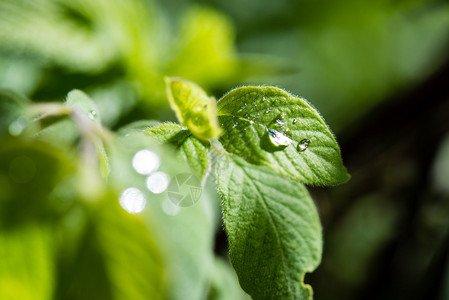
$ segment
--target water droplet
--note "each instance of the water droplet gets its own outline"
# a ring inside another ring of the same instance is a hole
[[[265,113],[268,113],[272,111],[272,108],[267,108],[265,111]]]
[[[91,120],[95,120],[97,117],[97,112],[95,110],[91,110],[89,113],[89,115],[88,115]]]
[[[20,117],[9,125],[8,130],[11,136],[17,136],[19,135],[23,132],[27,125],[27,120],[24,116]]]
[[[286,123],[287,119],[287,114],[284,112],[277,116],[276,120],[275,118],[275,123],[282,126],[283,125]]]
[[[272,144],[278,147],[281,146],[288,146],[293,141],[288,137],[286,136],[282,133],[278,131],[272,129],[268,129],[268,135]]]
[[[167,188],[170,180],[167,174],[163,172],[158,172],[151,174],[148,178],[146,183],[147,187],[152,193],[159,194],[165,191]]]
[[[237,113],[241,113],[242,112],[247,108],[247,104],[246,103],[241,107],[240,108],[237,112]]]
[[[120,197],[119,202],[123,209],[124,209],[128,212],[133,214],[142,212],[146,204],[146,200],[144,194],[139,189],[134,187],[130,187],[130,188],[125,189],[122,193]]]
[[[310,141],[309,139],[304,139],[300,141],[297,146],[297,150],[300,152],[303,152],[304,151],[309,147]]]
[[[160,165],[160,160],[157,154],[149,150],[139,150],[134,156],[132,160],[132,165],[136,172],[143,175],[148,175],[158,169]]]
[[[235,122],[233,125],[234,128],[238,126],[239,125],[238,122]]]
[[[292,123],[295,124],[297,123],[297,119],[295,119],[297,118],[293,119]]]
[[[276,119],[275,122],[279,125],[283,125],[287,122],[285,121],[280,119]]]
[[[281,113],[270,123],[268,127],[273,130],[278,131],[284,133],[289,133],[289,130],[285,125],[287,121],[287,117],[286,113]]]

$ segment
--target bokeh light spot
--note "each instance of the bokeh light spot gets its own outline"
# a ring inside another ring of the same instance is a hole
[[[146,184],[148,189],[153,193],[158,194],[159,194],[165,191],[167,188],[170,180],[168,175],[166,173],[162,172],[157,172],[152,174],[148,177]]]
[[[160,160],[157,154],[149,150],[139,150],[134,156],[132,160],[132,163],[133,167],[137,173],[144,175],[148,175],[158,169],[160,165]]]
[[[146,203],[146,200],[144,195],[140,189],[133,187],[131,187],[124,190],[121,195],[120,198],[119,202],[123,209],[124,209],[128,212],[133,214],[142,212],[145,207]]]

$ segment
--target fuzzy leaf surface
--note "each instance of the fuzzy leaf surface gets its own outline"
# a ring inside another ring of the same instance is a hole
[[[318,112],[304,99],[294,96],[281,89],[273,87],[241,87],[233,90],[219,100],[217,104],[219,123],[225,131],[220,140],[224,148],[229,152],[239,155],[252,164],[269,166],[276,173],[286,176],[303,183],[316,186],[335,185],[347,181],[350,177],[343,164],[339,147],[333,135]]]
[[[209,147],[202,141],[194,137],[188,129],[180,125],[172,123],[164,123],[157,126],[144,130],[145,134],[150,135],[157,143],[171,143],[178,149],[180,154],[188,163],[197,176],[198,176],[202,179],[206,176],[210,168],[209,153]]]
[[[231,263],[235,269],[241,286],[254,299],[311,299],[313,293],[311,287],[303,283],[304,273],[313,271],[318,265],[321,259],[322,247],[321,225],[315,206],[306,189],[302,184],[295,182],[277,174],[265,167],[249,164],[239,157],[230,156],[228,163],[219,165],[217,181],[219,192],[222,198],[223,218],[229,241]]]
[[[171,107],[174,111],[179,121],[191,131],[194,136],[202,140],[205,140],[217,138],[221,134],[221,130],[218,124],[216,112],[216,103],[214,97],[208,97],[206,93],[195,83],[179,78],[166,78],[168,97]]]

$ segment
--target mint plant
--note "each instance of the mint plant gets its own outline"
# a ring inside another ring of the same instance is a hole
[[[312,288],[303,282],[305,274],[314,271],[320,263],[322,252],[322,235],[318,212],[304,184],[322,186],[343,183],[349,179],[335,138],[317,111],[305,100],[274,87],[241,87],[233,90],[217,101],[193,82],[179,78],[166,78],[166,85],[169,102],[180,123],[145,120],[129,124],[114,132],[104,127],[97,106],[87,95],[77,89],[69,93],[65,103],[35,103],[11,93],[0,92],[0,140],[0,185],[7,191],[0,195],[0,238],[5,257],[13,257],[18,250],[24,253],[29,246],[39,250],[28,264],[21,264],[19,258],[11,264],[14,268],[0,269],[0,278],[13,278],[18,282],[29,282],[33,290],[23,289],[22,299],[77,298],[124,299],[246,299],[229,264],[212,253],[214,232],[221,223],[217,216],[220,211],[229,243],[229,257],[242,289],[254,299],[312,299]],[[187,171],[198,177],[197,198],[190,198],[187,204],[170,199],[169,178],[181,178]],[[17,289],[1,283],[0,296],[10,297]],[[25,276],[28,265],[35,265],[33,272],[46,276]],[[140,161],[142,153],[150,157],[150,165]],[[41,286],[38,297],[31,293]],[[215,196],[217,191],[221,201],[221,209]],[[23,226],[25,230],[9,230]]]
[[[322,241],[320,221],[314,204],[304,185],[334,185],[347,181],[350,177],[343,165],[339,147],[333,135],[317,111],[303,99],[292,95],[281,89],[273,87],[243,87],[232,90],[216,102],[194,83],[177,78],[171,78],[166,81],[170,104],[183,126],[169,123],[148,128],[145,132],[160,142],[173,142],[196,173],[204,179],[208,171],[208,152],[217,152],[220,158],[214,169],[222,205],[223,219],[229,242],[229,253],[231,262],[238,276],[241,287],[255,299],[311,299],[313,294],[310,286],[304,284],[304,275],[317,267],[321,259]]]

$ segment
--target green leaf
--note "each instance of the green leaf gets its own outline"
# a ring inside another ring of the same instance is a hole
[[[108,181],[111,187],[118,192],[130,187],[134,187],[140,189],[146,200],[146,206],[139,215],[145,221],[158,245],[164,260],[164,270],[169,294],[165,299],[204,299],[208,285],[213,256],[214,233],[217,215],[217,204],[216,193],[211,192],[206,184],[202,189],[198,201],[189,207],[182,207],[175,205],[173,200],[168,199],[169,192],[173,191],[170,182],[165,191],[154,193],[148,188],[148,177],[136,172],[135,166],[132,162],[135,154],[142,149],[149,150],[155,153],[160,158],[160,165],[157,171],[166,173],[169,178],[189,172],[187,164],[182,160],[174,159],[174,150],[167,146],[155,144],[152,138],[141,131],[137,131],[128,133],[116,140],[117,145],[111,148],[111,173]],[[187,194],[191,191],[188,186],[183,186],[187,188]]]
[[[303,283],[304,273],[313,271],[320,262],[322,250],[322,241],[320,221],[315,206],[306,189],[303,185],[278,175],[267,168],[249,164],[237,156],[230,156],[226,163],[220,163],[217,175],[217,181],[219,192],[222,198],[223,218],[229,241],[231,262],[235,269],[243,289],[255,299],[311,299],[313,293],[311,287]]]
[[[29,122],[29,117],[26,113],[25,110],[27,99],[8,90],[0,89],[0,138],[8,134],[14,136],[20,135],[28,124]]]
[[[347,181],[350,177],[343,165],[339,147],[333,135],[317,111],[305,100],[290,94],[281,89],[273,87],[243,87],[231,91],[217,102],[219,123],[226,130],[220,140],[226,150],[242,157],[247,161],[254,164],[268,166],[277,173],[286,176],[303,183],[313,185],[334,185]]]
[[[74,145],[79,137],[80,133],[78,128],[72,119],[65,118],[58,121],[40,130],[36,136],[36,139],[47,143],[64,150],[69,149]]]
[[[58,286],[56,299],[149,299],[167,299],[164,267],[158,241],[154,236],[157,226],[146,226],[145,222],[138,217],[128,213],[119,206],[116,195],[108,192],[108,195],[95,204],[87,206],[84,212],[77,207],[75,220],[79,220],[89,216],[82,232],[82,239],[74,245],[64,240],[61,249],[61,260]],[[64,237],[72,232],[73,228],[65,227],[62,233]],[[73,252],[75,247],[76,252],[70,255],[66,254]]]
[[[206,93],[195,83],[179,78],[166,78],[168,98],[172,109],[174,110],[179,121],[191,131],[194,136],[202,140],[205,140],[217,138],[221,134],[221,130],[218,124],[216,113],[216,103],[214,97],[208,97]]]
[[[145,134],[149,135],[156,141],[160,143],[171,143],[178,149],[180,154],[188,163],[197,176],[204,179],[210,169],[209,156],[209,149],[208,145],[194,137],[189,130],[177,124],[169,123],[165,123],[145,130]]]
[[[207,184],[201,192],[201,197],[196,204],[188,207],[180,207],[175,205],[167,197],[161,201],[158,200],[153,203],[148,213],[148,219],[156,224],[158,229],[157,236],[161,243],[161,248],[164,249],[165,269],[167,273],[167,285],[170,289],[168,299],[180,300],[189,299],[205,300],[209,283],[211,273],[213,269],[213,260],[214,254],[213,250],[214,238],[214,233],[216,229],[216,220],[218,216],[217,207],[218,199],[216,199],[216,192],[209,189]]]
[[[101,251],[114,296],[115,299],[149,299],[167,299],[164,275],[164,265],[158,242],[155,238],[154,232],[158,229],[157,224],[153,224],[150,229],[139,217],[131,215],[119,207],[118,202],[116,198],[111,198],[112,202],[105,203],[105,205],[99,209],[95,223],[96,234],[98,246]]]
[[[30,300],[34,299],[39,300],[52,299],[55,280],[54,267],[54,246],[52,242],[52,231],[46,226],[39,226],[35,224],[15,228],[11,230],[0,230],[0,299],[17,299]]]
[[[234,45],[234,29],[231,20],[225,15],[213,9],[195,6],[183,15],[179,26],[181,30],[175,41],[173,59],[167,67],[167,74],[175,74],[184,78],[189,78],[204,87],[217,86],[223,86],[223,83],[232,80],[231,78],[236,75],[238,68],[237,57]]]
[[[66,105],[72,108],[71,116],[77,124],[80,130],[82,137],[91,141],[94,145],[97,156],[96,160],[91,157],[86,157],[84,158],[90,161],[85,161],[85,164],[81,171],[85,171],[82,177],[85,181],[85,186],[88,187],[90,182],[94,182],[95,180],[92,175],[96,171],[88,169],[92,167],[92,163],[99,163],[100,171],[102,176],[105,177],[109,174],[109,162],[103,142],[98,133],[102,132],[101,126],[101,122],[96,105],[86,94],[79,90],[73,90],[67,94]]]
[[[98,114],[98,110],[95,104],[86,94],[79,90],[73,90],[67,94],[66,104],[70,107],[77,113],[78,113],[84,117],[86,117],[91,120],[100,125],[100,119]]]
[[[105,299],[113,299],[112,290],[112,284],[116,284],[109,277],[107,273],[105,256],[102,252],[99,245],[101,243],[94,224],[86,217],[86,212],[78,206],[59,227],[61,237],[62,237],[58,263],[58,280],[54,299],[82,299],[86,300]],[[76,240],[71,240],[73,232],[77,235]],[[91,215],[96,217],[98,215]]]

